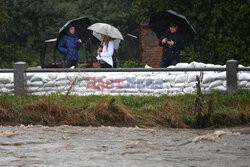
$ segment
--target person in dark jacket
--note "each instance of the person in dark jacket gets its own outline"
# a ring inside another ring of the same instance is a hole
[[[162,54],[162,58],[160,63],[160,67],[163,68],[165,68],[171,65],[175,65],[180,62],[180,57],[179,59],[180,51],[180,50],[184,49],[184,42],[181,35],[178,31],[178,25],[174,23],[169,24],[169,28],[161,37],[159,41],[159,46],[161,46],[163,47]]]
[[[81,39],[77,39],[76,34],[75,28],[71,23],[68,27],[68,31],[67,35],[64,35],[59,42],[58,46],[58,50],[63,53],[65,57],[64,58],[64,68],[69,68],[73,66],[77,67],[78,63],[78,51],[80,48],[82,42]]]

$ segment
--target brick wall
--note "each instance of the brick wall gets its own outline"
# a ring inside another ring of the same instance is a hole
[[[140,51],[140,56],[143,67],[147,64],[152,67],[160,67],[160,62],[162,54],[162,47],[158,46],[159,40],[155,34],[149,27],[148,25],[141,25],[140,28],[140,47],[139,45]]]

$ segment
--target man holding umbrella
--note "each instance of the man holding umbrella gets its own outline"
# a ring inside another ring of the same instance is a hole
[[[165,68],[172,65],[175,65],[180,62],[180,56],[179,58],[180,53],[180,49],[181,51],[184,47],[184,40],[183,40],[181,35],[178,31],[178,25],[175,23],[170,23],[169,28],[166,32],[164,32],[159,41],[159,46],[161,46],[163,47],[162,54],[162,58],[160,63],[160,67],[163,68]]]
[[[171,65],[175,65],[180,62],[180,57],[179,59],[180,51],[180,50],[184,49],[184,46],[190,46],[193,40],[196,33],[195,29],[193,27],[186,18],[185,16],[178,13],[172,10],[167,10],[169,11],[158,12],[151,14],[150,18],[150,22],[149,24],[151,29],[155,32],[156,36],[160,39],[159,44],[159,45],[163,47],[163,51],[161,63],[161,67],[167,67]],[[166,27],[169,27],[167,31],[166,32]]]

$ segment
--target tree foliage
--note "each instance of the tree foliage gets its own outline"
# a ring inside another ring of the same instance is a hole
[[[5,3],[4,5],[3,0],[0,0],[0,23],[1,25],[7,21],[8,19],[8,15],[5,9]]]

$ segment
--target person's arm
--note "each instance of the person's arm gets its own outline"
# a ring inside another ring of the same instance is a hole
[[[177,42],[176,40],[176,44],[175,42],[173,46],[175,48],[173,49],[180,50],[184,49],[185,45],[184,40],[180,37],[182,36],[179,36]]]
[[[67,49],[65,47],[66,40],[65,37],[64,38],[63,36],[59,42],[58,47],[57,47],[59,51],[65,54],[67,53]]]
[[[163,46],[166,45],[167,39],[167,32],[168,31],[164,32],[162,36],[160,37],[159,42],[159,46]],[[161,42],[164,41],[162,40],[166,38],[166,42],[165,43]]]
[[[76,45],[76,49],[79,50],[82,44],[81,38],[80,40],[79,38]]]
[[[101,52],[100,55],[102,57],[112,57],[114,52],[114,45],[113,41],[110,41],[108,45],[108,50],[105,52]]]

